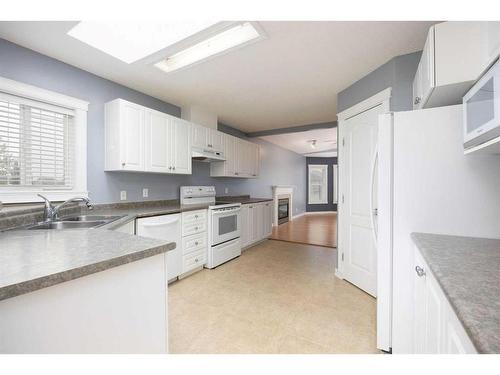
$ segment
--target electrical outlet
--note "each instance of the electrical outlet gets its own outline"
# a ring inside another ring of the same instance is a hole
[[[125,191],[120,191],[120,200],[125,201],[123,200],[127,200],[127,192]]]
[[[225,189],[225,194],[228,194],[229,190],[226,186]]]
[[[142,193],[144,198],[147,198],[149,194],[149,189],[147,188],[143,188],[143,193]]]

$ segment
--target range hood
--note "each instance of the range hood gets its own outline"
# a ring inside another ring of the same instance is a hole
[[[204,162],[221,162],[226,160],[224,156],[223,152],[216,151],[197,148],[193,148],[192,151],[192,160]]]

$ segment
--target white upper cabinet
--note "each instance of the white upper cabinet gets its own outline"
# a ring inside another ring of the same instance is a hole
[[[478,78],[486,68],[488,64],[487,47],[487,24],[483,22],[454,22],[438,23],[430,28],[413,83],[413,109],[436,107],[461,103],[462,97]]]
[[[140,106],[119,100],[116,100],[106,105],[105,112],[105,121],[107,125],[105,130],[106,148],[106,157],[105,162],[106,170],[143,170],[145,165],[144,152],[145,120],[144,112]]]
[[[223,134],[223,150],[226,161],[211,163],[210,168],[212,177],[232,177],[255,178],[259,176],[260,166],[260,150],[259,145],[227,134]]]
[[[224,134],[214,129],[209,129],[209,140],[208,147],[216,151],[223,151],[224,147]]]
[[[208,147],[209,139],[209,130],[211,129],[198,125],[193,124],[191,125],[192,139],[192,147],[196,147],[202,149]]]
[[[190,129],[191,125],[189,122],[178,118],[172,118],[171,121],[171,162],[174,174],[192,174],[191,144]]]
[[[136,171],[162,173],[191,174],[191,132],[189,123],[178,118],[121,99],[117,99],[105,104],[105,171]]]
[[[191,124],[192,128],[192,147],[208,150],[219,151],[223,151],[224,147],[224,134],[220,132],[215,129],[208,128],[200,125]]]
[[[487,53],[488,65],[496,60],[500,55],[500,21],[490,21],[486,23],[487,45]]]
[[[168,146],[170,142],[170,120],[165,116],[155,111],[145,111],[146,122],[145,131],[145,170],[150,172],[167,173],[171,172],[171,159],[170,150]]]

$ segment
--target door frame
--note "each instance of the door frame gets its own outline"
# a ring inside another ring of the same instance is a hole
[[[337,268],[334,273],[338,278],[343,279],[343,263],[342,259],[344,252],[344,240],[342,230],[342,218],[344,214],[344,209],[343,198],[345,190],[345,171],[343,165],[344,156],[343,139],[344,135],[343,130],[345,121],[377,106],[382,105],[381,110],[381,114],[385,114],[390,113],[390,101],[392,92],[392,88],[390,87],[384,90],[338,114],[338,143],[339,147],[338,154],[338,202],[337,209],[338,213],[337,228]],[[392,267],[384,278],[383,282],[380,281],[379,272],[381,262],[389,262],[392,266],[392,259],[380,259],[377,245],[377,348],[390,352],[392,331]],[[392,254],[384,255],[392,258]]]
[[[343,213],[344,204],[343,199],[345,188],[344,184],[345,178],[345,171],[343,166],[344,150],[342,141],[344,136],[343,127],[345,121],[377,106],[382,105],[382,113],[390,113],[390,102],[392,91],[392,87],[389,87],[372,96],[337,114],[338,124],[337,130],[338,134],[337,142],[338,146],[338,199],[337,210],[338,214],[337,223],[337,267],[334,274],[340,279],[344,279],[343,272],[343,262],[342,257],[344,253],[343,248],[343,240],[341,231],[340,231]]]

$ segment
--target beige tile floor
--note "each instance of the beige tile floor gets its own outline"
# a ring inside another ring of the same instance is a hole
[[[204,270],[170,285],[169,290],[169,348],[171,353],[270,353],[376,353],[376,306],[375,299],[348,283],[334,277],[335,249],[270,240],[244,251],[242,256],[212,270]]]

